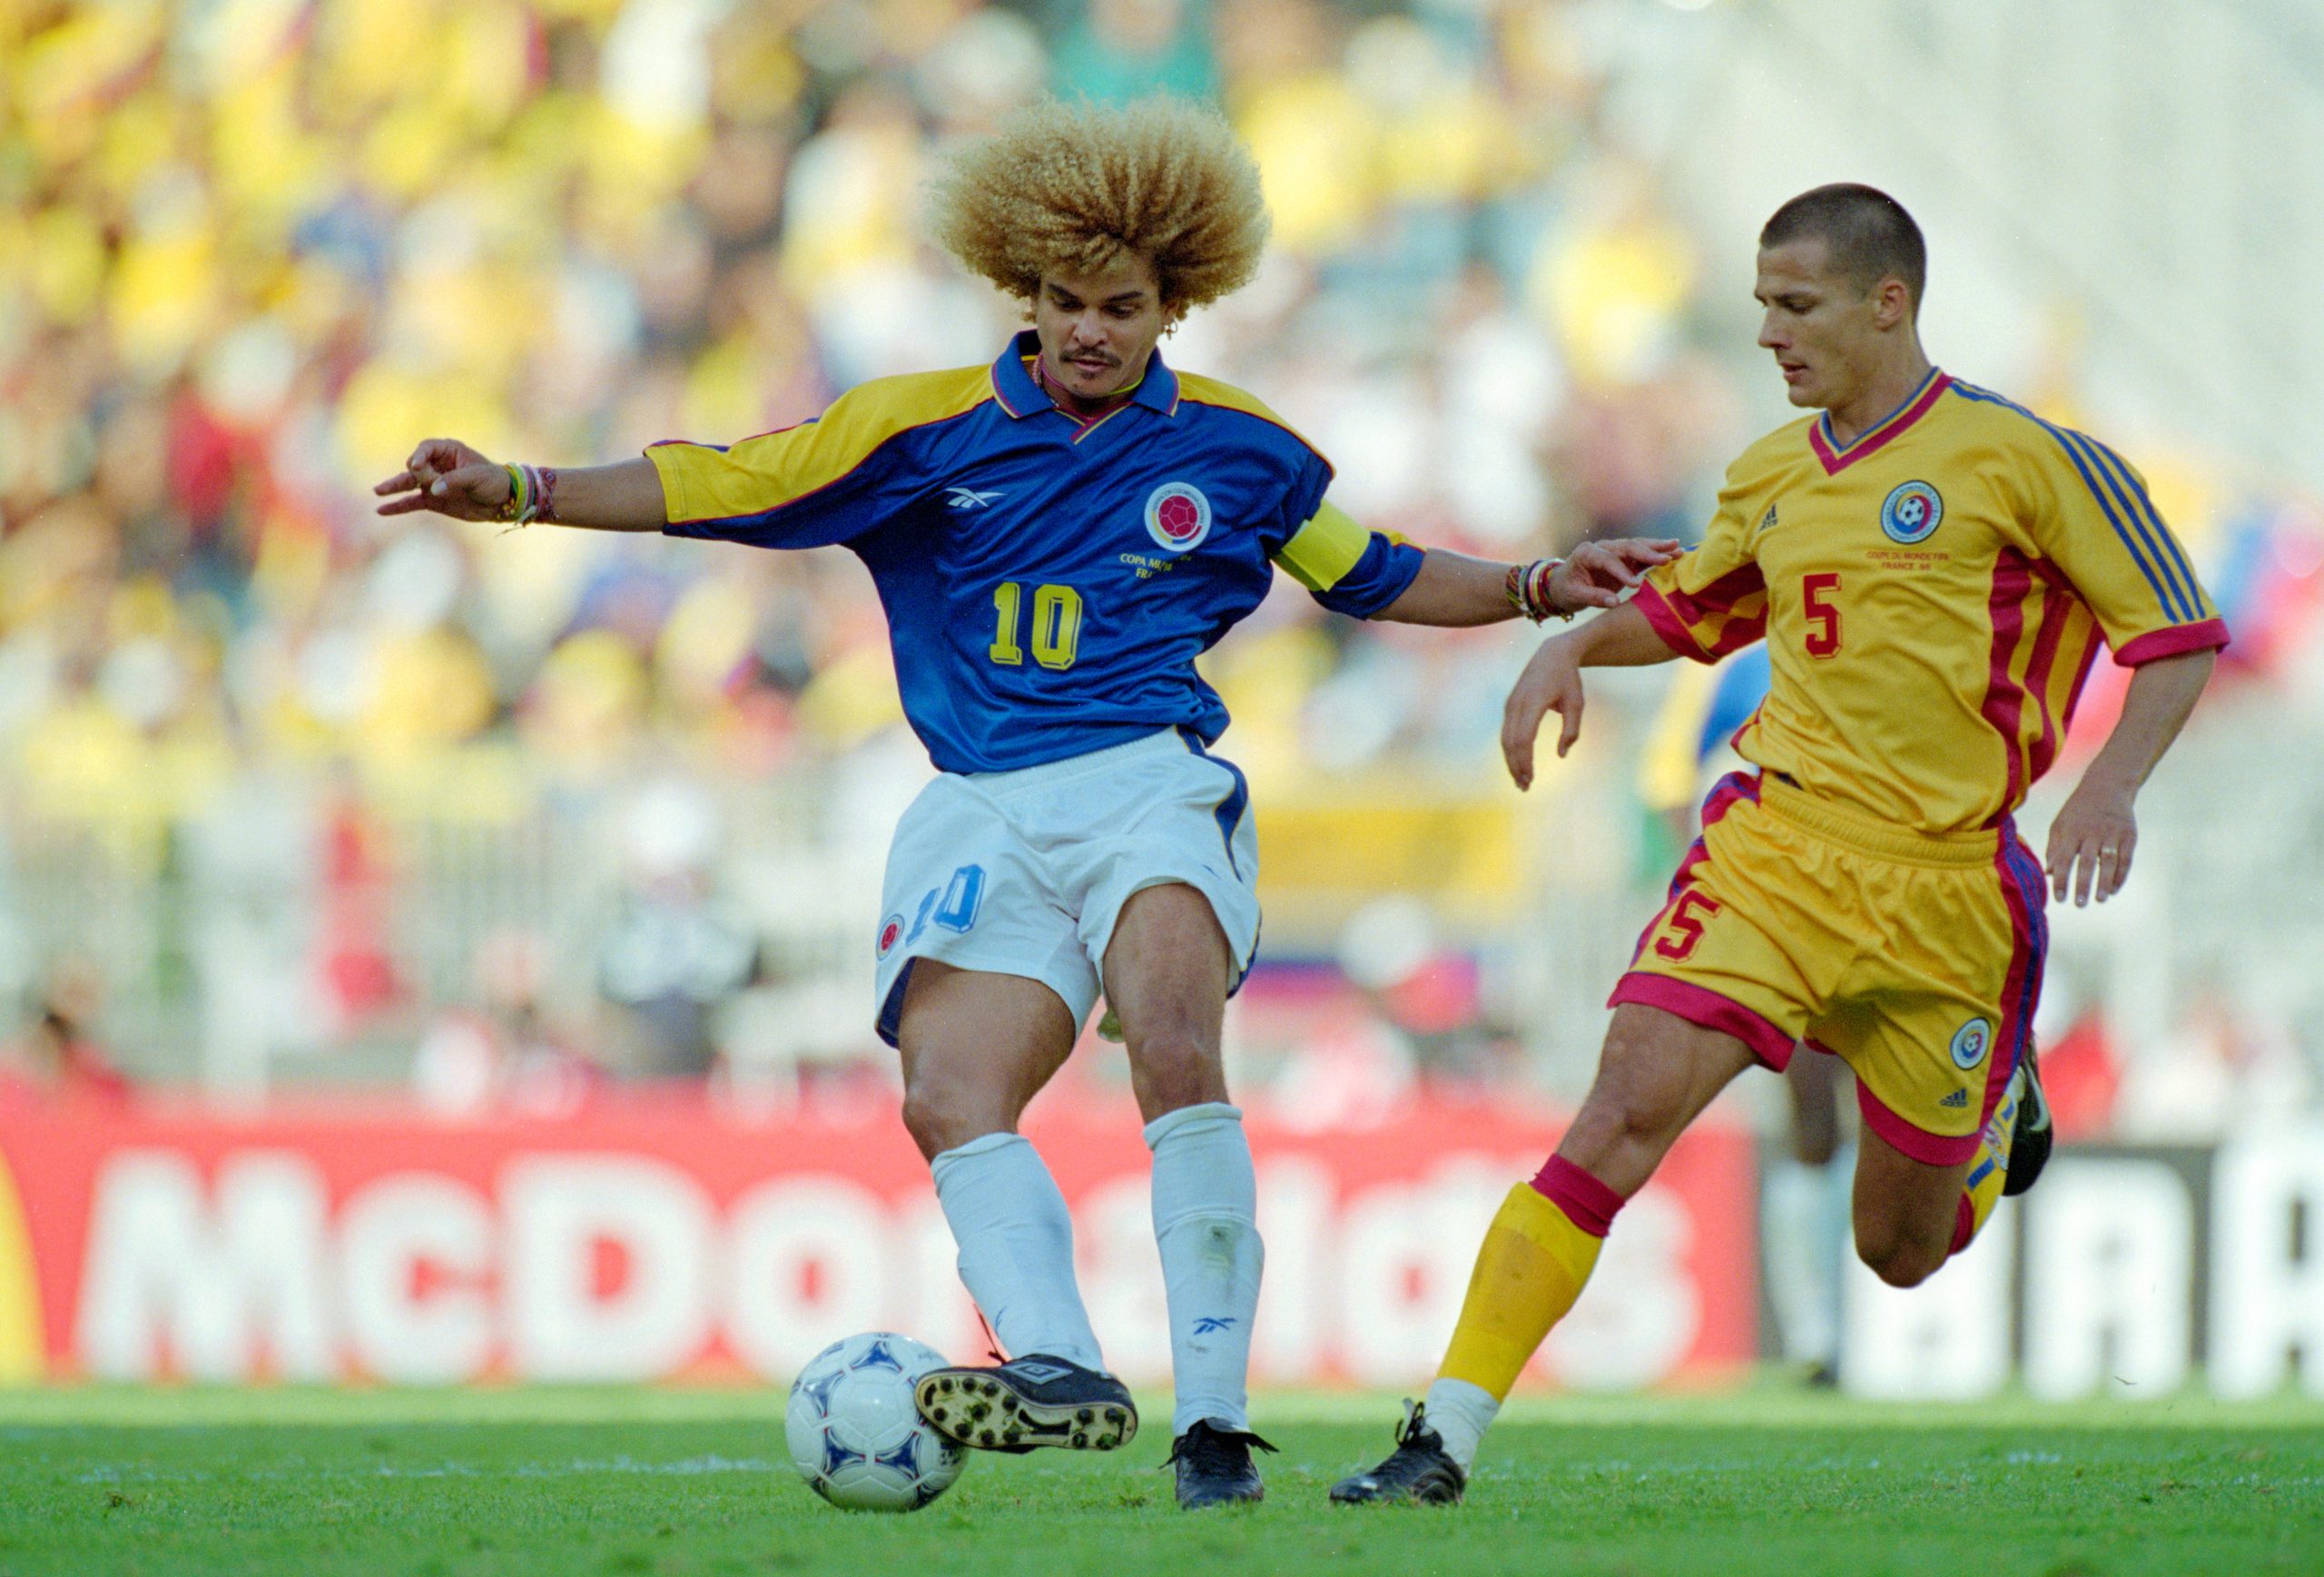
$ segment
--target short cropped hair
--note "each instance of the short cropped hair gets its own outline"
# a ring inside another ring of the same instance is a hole
[[[1836,182],[1817,188],[1788,200],[1768,219],[1759,236],[1760,248],[1771,248],[1812,236],[1825,241],[1834,266],[1868,291],[1883,278],[1894,276],[1907,285],[1916,310],[1924,294],[1927,257],[1922,232],[1905,209],[1891,196],[1867,185]]]
[[[955,157],[933,191],[932,233],[970,270],[1030,304],[1045,275],[1100,271],[1128,250],[1148,255],[1156,268],[1166,320],[1234,291],[1255,275],[1270,226],[1256,165],[1227,123],[1215,112],[1182,100],[1157,95],[1120,108],[1047,101],[1019,111]]]

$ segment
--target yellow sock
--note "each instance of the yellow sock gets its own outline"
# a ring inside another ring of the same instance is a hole
[[[1561,1209],[1530,1184],[1518,1184],[1505,1198],[1485,1237],[1440,1375],[1475,1385],[1502,1400],[1551,1326],[1570,1310],[1590,1275],[1603,1238],[1582,1229]]]
[[[2015,1122],[2018,1096],[2014,1090],[1997,1108],[1985,1129],[1966,1178],[1956,1215],[1955,1231],[1949,1253],[1957,1254],[1966,1247],[1991,1216],[2004,1191]]]

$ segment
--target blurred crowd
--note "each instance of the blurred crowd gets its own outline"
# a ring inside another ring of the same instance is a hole
[[[1691,533],[1742,427],[1729,316],[1707,323],[1696,247],[1607,112],[1645,8],[1609,0],[1468,0],[1331,5],[1310,0],[227,0],[0,1],[0,773],[7,810],[1,911],[35,906],[25,872],[64,829],[117,865],[164,874],[190,858],[262,874],[296,829],[332,1032],[402,1000],[380,853],[409,821],[509,828],[666,771],[744,784],[868,763],[912,774],[878,607],[852,558],[373,517],[367,490],[427,435],[459,436],[494,456],[570,465],[620,458],[665,436],[722,441],[795,421],[867,377],[990,360],[1019,314],[921,238],[923,188],[947,148],[1043,93],[1120,100],[1166,91],[1220,103],[1258,156],[1276,227],[1262,278],[1165,342],[1171,360],[1252,388],[1342,464],[1334,496],[1360,518],[1427,542],[1514,558],[1607,533]],[[1266,796],[1320,783],[1462,784],[1488,772],[1504,682],[1523,648],[1503,631],[1421,634],[1332,620],[1295,590],[1274,597],[1212,666],[1236,720],[1230,744]],[[716,1059],[710,1008],[792,989],[747,917],[720,916],[712,847],[625,886],[617,913],[637,945],[589,944],[581,971],[648,1048],[618,1066],[694,1071]],[[552,938],[486,926],[436,990],[419,1079],[448,1104],[517,1077],[567,1094],[596,1076],[537,1010]],[[217,1014],[234,931],[181,945]],[[42,950],[0,939],[17,991],[39,998]],[[290,823],[252,784],[323,784]]]
[[[947,145],[1043,92],[1213,96],[1232,113],[1264,165],[1277,235],[1265,279],[1167,347],[1177,360],[1254,386],[1346,466],[1338,493],[1360,517],[1431,540],[1516,554],[1594,532],[1674,527],[1726,433],[1721,381],[1684,349],[1694,268],[1686,240],[1653,205],[1646,175],[1590,133],[1599,82],[1572,5],[1468,5],[1359,17],[1305,0],[1121,0],[1045,9],[934,0],[739,5],[718,0],[374,0],[0,6],[0,69],[10,73],[0,229],[1,738],[36,810],[139,821],[186,812],[251,760],[345,761],[375,774],[483,739],[513,739],[549,771],[586,780],[648,754],[753,773],[850,749],[898,719],[877,611],[852,561],[374,519],[364,490],[428,434],[458,434],[493,454],[570,464],[622,457],[667,435],[722,440],[794,421],[866,377],[990,359],[1015,315],[921,239],[923,185]],[[1325,745],[1342,768],[1397,750],[1470,752],[1476,719],[1435,705],[1473,664],[1463,643],[1344,628],[1287,597],[1224,674],[1264,754]],[[1365,726],[1342,727],[1334,682],[1362,688]]]

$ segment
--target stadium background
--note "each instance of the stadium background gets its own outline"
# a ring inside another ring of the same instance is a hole
[[[1849,1284],[1846,1382],[1884,1395],[2171,1393],[2203,1365],[2220,1390],[2324,1389],[2324,419],[2304,374],[2324,353],[2324,27],[2300,5],[1591,0],[1326,5],[1298,0],[728,5],[711,0],[0,5],[0,997],[15,1010],[0,1111],[0,1376],[773,1377],[840,1332],[891,1320],[961,1352],[975,1336],[865,1012],[885,834],[928,768],[901,724],[876,606],[852,559],[372,517],[366,488],[429,432],[556,464],[784,425],[869,376],[987,360],[1014,314],[919,239],[920,185],[947,146],[1039,93],[1214,97],[1258,153],[1277,228],[1260,282],[1182,328],[1165,354],[1255,389],[1342,463],[1334,497],[1367,523],[1504,557],[1602,534],[1695,532],[1727,455],[1785,412],[1753,334],[1749,238],[1781,197],[1827,178],[1870,179],[1900,195],[1932,235],[1926,340],[1937,360],[2106,436],[2145,468],[2237,633],[2211,695],[2144,797],[2138,873],[2117,903],[2062,918],[2041,1034],[2068,1152],[2023,1218],[1909,1300]],[[1492,741],[1529,632],[1422,633],[1334,622],[1293,588],[1233,636],[1211,663],[1260,812],[1268,946],[1229,1027],[1271,1208],[1265,1378],[1411,1385],[1433,1359],[1479,1224],[1586,1081],[1609,983],[1669,864],[1714,696],[1672,668],[1604,675],[1585,745],[1531,797],[1507,788]],[[1779,1089],[1750,1080],[1679,1156],[1541,1365],[1547,1378],[1604,1386],[1714,1380],[1777,1345],[1753,1247],[1756,1158],[1781,1139]],[[1164,1366],[1138,1149],[1118,1052],[1092,1045],[1034,1114],[1081,1216],[1095,1315],[1128,1370]],[[2103,666],[2030,835],[2108,723],[2120,679]]]

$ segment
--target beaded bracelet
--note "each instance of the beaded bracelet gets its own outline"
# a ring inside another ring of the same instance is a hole
[[[1522,566],[1512,565],[1505,575],[1504,590],[1513,608],[1536,625],[1551,617],[1570,621],[1572,612],[1556,606],[1551,594],[1551,578],[1565,561],[1548,557]]]
[[[527,526],[537,520],[550,519],[556,478],[554,468],[509,464],[502,466],[509,479],[509,497],[500,508],[497,517],[514,528]]]

